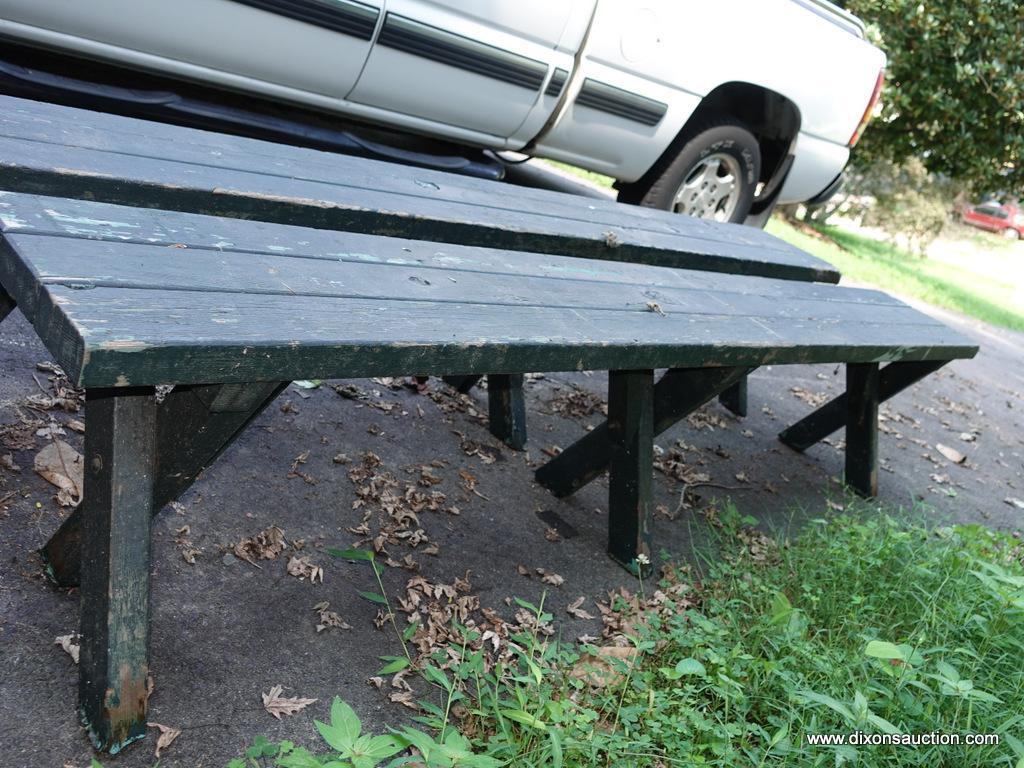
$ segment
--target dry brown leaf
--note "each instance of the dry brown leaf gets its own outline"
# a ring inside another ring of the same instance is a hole
[[[582,619],[594,619],[594,616],[582,609],[582,605],[585,601],[585,596],[581,596],[567,606],[567,613],[575,618]]]
[[[656,313],[662,316],[666,316],[666,314],[658,303],[654,301],[649,301],[646,306],[648,311]]]
[[[162,750],[170,746],[182,732],[180,728],[169,727],[155,722],[147,722],[147,726],[151,728],[157,728],[160,732],[157,742],[155,752],[155,757],[159,758]]]
[[[552,542],[556,542],[561,541],[562,537],[556,528],[552,527],[547,527],[545,531],[545,537],[548,541]]]
[[[273,560],[286,548],[286,542],[283,530],[276,526],[271,526],[254,536],[241,540],[232,546],[232,551],[234,555],[257,567],[255,560],[260,559]]]
[[[564,582],[564,578],[560,575],[554,572],[541,568],[537,568],[536,571],[541,577],[542,582],[554,586],[561,586]]]
[[[81,454],[64,441],[54,440],[37,454],[34,461],[34,470],[46,480],[58,488],[58,502],[63,506],[77,506],[81,498],[83,482],[83,462]]]
[[[282,715],[293,715],[317,701],[317,699],[294,697],[282,697],[283,686],[277,684],[267,693],[262,693],[263,706],[268,713],[280,720]]]
[[[330,604],[325,600],[314,605],[313,610],[318,616],[319,622],[316,628],[317,633],[333,628],[350,630],[351,626],[341,618],[339,614],[330,610]]]
[[[79,664],[80,645],[79,636],[74,633],[66,635],[55,637],[54,644],[59,646],[71,657],[75,664]]]
[[[319,580],[322,584],[324,572],[322,568],[314,563],[307,556],[299,557],[292,555],[287,564],[286,569],[289,574],[295,576],[301,580],[307,578],[314,584]]]
[[[966,460],[966,455],[955,449],[937,442],[935,447],[944,457],[955,464],[963,464]]]
[[[637,652],[636,647],[610,646],[604,646],[596,649],[596,653],[584,654],[574,666],[570,673],[570,677],[581,680],[594,687],[603,688],[611,687],[622,681],[624,677],[622,666],[623,662],[627,667],[632,667],[636,660]]]

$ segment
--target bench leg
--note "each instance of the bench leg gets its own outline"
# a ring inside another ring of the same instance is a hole
[[[751,368],[669,369],[653,388],[653,435],[657,436],[747,375]],[[605,422],[588,433],[538,469],[535,474],[536,481],[558,497],[564,497],[572,494],[602,474],[609,464],[612,454],[612,443],[608,432],[609,423]]]
[[[608,439],[611,445],[609,492],[608,553],[612,558],[635,574],[646,574],[650,572],[651,551],[650,534],[654,424],[654,370],[631,370],[609,372],[609,398]],[[638,555],[645,555],[646,563],[638,562]]]
[[[459,376],[452,375],[448,376],[443,376],[442,380],[447,384],[462,394],[466,394],[484,377],[481,375],[467,375]]]
[[[746,417],[748,413],[748,401],[747,378],[745,375],[742,379],[721,393],[719,400],[722,405],[736,416],[742,417]]]
[[[13,311],[16,306],[14,299],[0,286],[0,322]]]
[[[526,416],[522,374],[489,374],[488,382],[489,427],[491,434],[501,440],[515,450],[523,450],[527,441]]]
[[[861,496],[872,497],[877,495],[878,478],[877,473],[879,388],[879,367],[877,363],[851,364],[846,365],[848,406],[846,433],[845,483]]]
[[[148,690],[150,527],[156,463],[156,403],[152,390],[109,390],[87,391],[84,489],[81,507],[81,636],[79,697],[80,715],[96,748],[115,753],[131,742],[145,737]]]
[[[778,437],[783,443],[797,451],[803,451],[844,426],[847,420],[847,394],[843,393],[819,408],[800,421],[781,432]],[[884,402],[915,383],[944,366],[947,361],[915,362],[894,362],[881,369],[879,376],[879,402]]]
[[[157,476],[154,484],[152,509],[154,514],[183,493],[204,468],[212,464],[220,454],[251,421],[269,405],[286,386],[286,381],[239,385],[219,385],[175,387],[157,407]],[[50,578],[61,587],[72,587],[79,583],[80,542],[82,523],[82,510],[76,510],[65,521],[41,551]]]

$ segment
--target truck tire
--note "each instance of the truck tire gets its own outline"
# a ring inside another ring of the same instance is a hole
[[[640,181],[620,186],[619,201],[668,210],[701,218],[741,223],[748,215],[753,202],[760,174],[760,149],[756,137],[740,123],[732,120],[696,127],[677,138],[670,149]]]

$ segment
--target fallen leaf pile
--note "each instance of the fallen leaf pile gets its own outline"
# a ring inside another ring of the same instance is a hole
[[[717,428],[722,429],[727,429],[729,425],[722,417],[714,413],[706,406],[688,415],[686,419],[690,427],[697,430],[704,429],[712,431]]]
[[[400,404],[396,402],[381,400],[381,392],[377,390],[373,390],[369,392],[358,387],[352,384],[346,384],[342,385],[333,385],[333,387],[338,394],[344,398],[353,400],[363,405],[376,409],[385,413],[390,413],[401,408]],[[379,382],[383,381],[374,379]]]
[[[59,410],[76,414],[84,403],[85,395],[84,390],[72,386],[64,371],[57,365],[51,362],[40,362],[35,366],[39,370],[48,373],[49,391],[31,395],[27,398],[25,403],[28,407],[38,410]]]
[[[566,418],[575,419],[585,418],[597,413],[607,416],[608,410],[607,405],[603,398],[593,393],[582,389],[574,388],[567,391],[559,391],[546,403],[551,412],[562,416]]]
[[[350,630],[351,626],[341,618],[339,614],[330,610],[330,603],[325,600],[314,605],[313,610],[317,615],[318,621],[316,628],[317,633],[333,628]]]
[[[673,448],[654,458],[654,467],[667,476],[688,486],[703,484],[711,481],[710,475],[697,469],[692,461],[688,461],[685,455],[680,451]]]
[[[257,560],[274,560],[283,552],[287,545],[283,530],[276,526],[271,526],[254,536],[246,538],[232,545],[231,552],[237,557],[258,567]]]
[[[364,538],[355,544],[370,543],[375,552],[386,557],[389,565],[408,567],[388,554],[388,546],[406,545],[415,549],[426,545],[421,551],[426,554],[437,554],[437,546],[430,541],[420,522],[419,514],[424,511],[440,511],[448,498],[438,490],[424,490],[432,485],[432,479],[425,480],[421,469],[418,483],[400,483],[393,473],[383,468],[381,457],[371,452],[363,453],[359,464],[348,472],[357,497],[352,506],[355,510],[364,509],[364,516],[359,524],[347,530]],[[429,467],[428,478],[435,478],[435,467]]]
[[[286,568],[288,573],[301,579],[309,579],[310,583],[314,584],[319,580],[322,584],[324,576],[324,572],[322,568],[314,563],[306,556],[299,557],[293,554],[289,559]]]
[[[813,408],[819,407],[830,399],[828,395],[821,393],[815,393],[798,386],[792,386],[790,391],[795,397]]]

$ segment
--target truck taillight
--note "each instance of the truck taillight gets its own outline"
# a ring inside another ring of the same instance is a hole
[[[882,88],[884,81],[884,69],[879,72],[870,100],[857,127],[849,140],[848,145],[851,148],[859,141],[874,112],[880,97]]]

